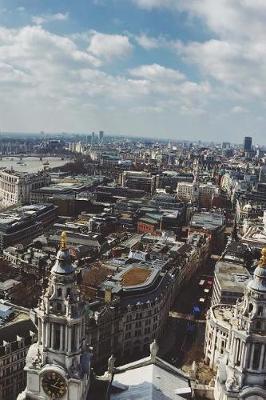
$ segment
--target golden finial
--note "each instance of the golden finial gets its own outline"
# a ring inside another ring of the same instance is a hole
[[[65,250],[67,247],[67,234],[64,230],[61,234],[60,242],[60,246],[61,250]]]
[[[266,268],[266,247],[264,247],[261,252],[261,258],[259,264],[259,265]]]

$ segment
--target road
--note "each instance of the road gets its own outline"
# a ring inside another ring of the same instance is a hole
[[[202,355],[205,331],[206,313],[210,305],[211,293],[211,286],[208,286],[208,281],[212,280],[213,276],[214,268],[217,257],[211,256],[204,268],[197,272],[190,282],[185,285],[177,296],[169,314],[169,319],[160,343],[160,356],[180,368],[185,363],[195,360],[200,359]],[[193,307],[200,307],[200,313],[193,315]],[[199,284],[200,280],[205,282],[201,287]],[[204,304],[199,300],[204,298]],[[208,292],[203,291],[208,288]]]

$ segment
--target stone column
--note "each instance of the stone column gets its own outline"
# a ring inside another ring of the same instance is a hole
[[[68,352],[71,352],[72,351],[71,347],[72,331],[72,327],[68,327]]]
[[[65,344],[64,348],[67,353],[68,351],[68,327],[66,324],[65,329]]]
[[[50,325],[47,321],[46,324],[46,347],[49,348],[50,348],[50,332],[51,334],[50,329]]]
[[[45,348],[46,344],[46,331],[45,326],[43,321],[41,321],[42,331],[42,344]]]
[[[51,348],[54,348],[54,323],[51,323]]]
[[[260,372],[263,368],[263,364],[265,352],[265,344],[261,344],[260,360],[259,367]]]
[[[252,369],[252,365],[253,361],[254,351],[255,347],[253,346],[255,346],[253,342],[251,345],[250,357],[249,364],[249,369]]]
[[[60,346],[59,350],[62,351],[64,350],[64,335],[63,337],[64,333],[64,327],[62,324],[60,327]]]

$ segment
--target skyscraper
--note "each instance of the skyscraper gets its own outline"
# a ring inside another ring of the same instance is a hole
[[[251,152],[252,148],[252,137],[245,137],[244,140],[244,152]]]

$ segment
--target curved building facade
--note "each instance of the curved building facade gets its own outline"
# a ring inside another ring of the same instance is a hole
[[[262,252],[262,257],[254,273],[254,277],[249,281],[243,298],[239,300],[235,306],[221,305],[217,305],[211,308],[208,316],[205,341],[205,361],[213,368],[218,365],[214,391],[214,396],[215,400],[228,400],[234,399],[253,400],[251,399],[261,400],[266,398],[266,287],[266,248]]]

